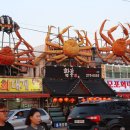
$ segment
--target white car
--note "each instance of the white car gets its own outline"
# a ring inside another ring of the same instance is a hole
[[[8,119],[7,121],[13,125],[15,130],[25,129],[27,126],[25,125],[25,121],[27,116],[30,109],[31,108],[26,108],[24,109],[18,109],[10,110],[8,115]],[[45,130],[50,130],[50,129],[52,126],[52,121],[48,113],[43,109],[42,108],[38,108],[41,114],[42,125],[44,126]],[[21,117],[17,115],[20,113],[24,114],[23,115],[22,117],[21,115]]]

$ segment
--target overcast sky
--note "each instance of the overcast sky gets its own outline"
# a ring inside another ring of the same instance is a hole
[[[83,29],[87,31],[91,41],[94,39],[94,32],[98,30],[102,22],[106,18],[110,20],[108,24],[111,27],[118,24],[120,22],[125,23],[130,22],[130,3],[129,1],[121,0],[0,0],[0,15],[8,15],[12,17],[14,21],[15,21],[22,27],[29,28],[42,31],[45,32],[47,31],[47,26],[49,25],[53,25],[62,29],[68,25],[72,25],[75,26],[71,29]],[[45,37],[44,33],[26,30],[21,28],[20,31],[25,40],[27,40],[33,47],[39,45],[44,44],[44,41]]]

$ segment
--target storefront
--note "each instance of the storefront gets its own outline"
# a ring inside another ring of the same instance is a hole
[[[129,66],[121,65],[111,65],[105,64],[107,65],[102,65],[103,73],[105,82],[107,83],[109,87],[113,89],[120,97],[129,98],[130,98],[130,66],[128,65]]]
[[[44,93],[43,94],[42,78],[0,78],[0,100],[6,102],[9,109],[20,108],[37,107],[41,107],[39,106],[43,105],[41,101],[44,101],[41,99],[46,98],[47,98],[51,95]]]
[[[105,82],[101,77],[101,69],[99,68],[95,68],[77,67],[73,67],[55,66],[46,66],[45,79],[44,77],[43,82],[44,90],[42,91],[49,92],[52,97],[57,97],[61,96],[62,97],[80,97],[97,96],[106,96],[110,97],[111,96],[115,96],[116,94]]]

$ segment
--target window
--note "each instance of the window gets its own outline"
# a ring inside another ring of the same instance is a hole
[[[121,67],[121,78],[127,78],[127,74],[128,68],[126,67]]]
[[[106,78],[112,78],[112,66],[106,66]]]
[[[130,78],[130,65],[128,68],[128,78]]]
[[[15,116],[17,116],[17,119],[21,119],[24,118],[24,112],[23,111],[19,111],[18,114],[17,112]]]
[[[43,116],[47,114],[42,110],[39,110],[42,117]]]
[[[120,66],[113,66],[113,78],[120,78]]]

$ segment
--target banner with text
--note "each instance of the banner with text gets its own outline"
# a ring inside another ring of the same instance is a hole
[[[0,92],[42,92],[42,78],[0,78]]]
[[[105,79],[105,80],[108,85],[109,86],[114,90],[117,92],[130,92],[130,80],[120,79]]]
[[[89,78],[101,78],[101,69],[99,68],[94,68],[78,67],[72,67],[56,66],[57,67],[53,66],[46,66],[45,78],[50,78],[61,79],[59,78],[63,79],[67,79],[72,78],[70,79],[76,78],[80,78],[84,79]]]

